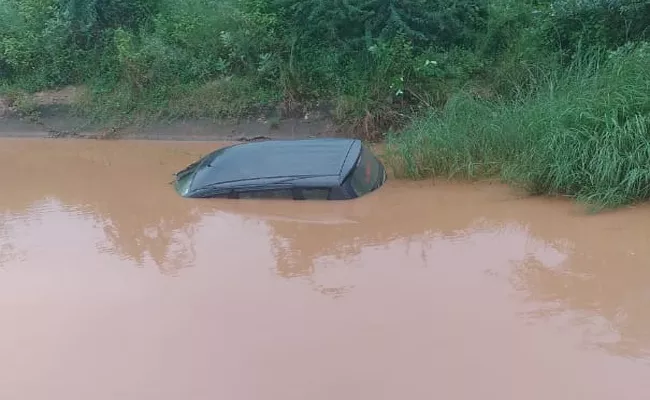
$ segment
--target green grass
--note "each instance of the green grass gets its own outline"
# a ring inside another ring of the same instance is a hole
[[[91,90],[75,105],[78,111],[98,122],[142,122],[191,118],[226,119],[253,116],[265,111],[281,99],[279,93],[257,86],[254,81],[244,78],[235,77],[227,79],[214,80],[203,84],[182,84],[139,91],[125,84],[103,91],[100,86],[91,86]]]
[[[650,71],[647,67],[650,57],[650,46],[640,45],[634,48],[627,47],[616,53],[581,55],[567,71],[548,73],[542,87],[514,101],[506,102],[485,102],[463,93],[452,99],[443,110],[413,124],[402,133],[389,135],[388,152],[391,163],[398,175],[412,178],[441,177],[456,179],[499,178],[533,194],[566,195],[597,208],[615,207],[650,199]]]

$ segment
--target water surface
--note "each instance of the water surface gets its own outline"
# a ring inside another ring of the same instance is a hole
[[[501,185],[439,185],[391,181],[377,193],[349,202],[315,202],[182,199],[169,186],[173,173],[214,148],[215,144],[182,142],[5,140],[0,140],[0,349],[0,398],[4,400],[207,400],[432,399],[557,400],[644,399],[650,397],[650,208],[644,206],[590,217],[567,201],[518,197]]]

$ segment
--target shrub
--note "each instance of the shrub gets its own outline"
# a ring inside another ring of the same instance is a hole
[[[38,1],[34,0],[6,0],[0,4],[0,25],[4,27],[0,32],[0,64],[4,65],[4,73],[10,78],[15,77],[23,80],[26,85],[34,89],[41,87],[65,83],[78,78],[74,65],[79,54],[72,48],[68,46],[70,23],[63,19],[59,11],[57,0]]]
[[[313,0],[278,0],[271,3],[275,12],[283,18],[294,35],[299,39],[337,47],[342,49],[355,50],[370,46],[374,40],[389,41],[398,35],[403,35],[417,46],[423,48],[434,46],[448,48],[455,46],[471,46],[477,33],[485,26],[487,14],[487,2],[482,0],[393,0],[375,1],[359,0],[335,1]]]
[[[156,9],[157,0],[1,0],[0,5],[0,25],[4,27],[0,33],[0,65],[9,79],[20,82],[24,86],[33,90],[78,82],[93,75],[96,70],[93,66],[97,63],[97,59],[112,55],[107,46],[111,45],[112,30],[122,28],[135,31],[148,22]]]
[[[580,46],[613,49],[630,41],[646,40],[650,38],[650,2],[646,0],[556,0],[548,12],[548,20],[545,26],[545,35],[548,41],[556,48],[562,51],[565,55],[570,56],[576,52]]]
[[[650,61],[650,46],[642,44],[637,46],[626,46],[611,54],[607,61],[599,65],[597,57],[577,71],[573,71],[555,88],[550,88],[538,101],[537,107],[547,107],[552,111],[545,117],[545,131],[537,133],[538,138],[531,149],[518,155],[506,171],[505,177],[533,193],[567,194],[597,206],[615,206],[650,198],[650,70],[646,67]]]
[[[466,95],[456,97],[445,108],[414,124],[400,135],[391,134],[388,145],[390,156],[402,175],[413,177],[437,176],[467,178],[499,177],[534,194],[558,194],[571,196],[599,207],[616,206],[650,198],[650,70],[646,67],[650,61],[650,45],[625,46],[605,57],[600,53],[580,54],[568,70],[548,74],[543,88],[515,101],[486,102]]]

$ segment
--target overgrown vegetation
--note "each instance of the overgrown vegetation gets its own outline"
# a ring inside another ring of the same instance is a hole
[[[611,207],[650,199],[650,68],[650,44],[626,45],[613,52],[591,51],[577,54],[573,62],[564,71],[549,71],[538,89],[511,100],[483,101],[462,93],[452,98],[442,110],[414,123],[400,135],[391,135],[389,139],[390,157],[397,162],[401,173],[413,178],[432,176],[456,177],[466,179],[499,177],[534,194],[568,195],[596,207]]]
[[[650,190],[648,127],[650,116],[648,57],[645,41],[650,40],[650,0],[110,0],[0,0],[0,90],[20,92],[83,84],[89,89],[77,105],[80,111],[102,118],[130,118],[138,114],[157,118],[198,117],[224,118],[261,114],[297,115],[313,107],[329,108],[338,122],[363,138],[381,138],[381,133],[406,126],[402,132],[389,134],[389,151],[397,171],[411,177],[440,176],[470,178],[499,177],[533,192],[570,195],[599,206],[613,206],[648,199]]]
[[[141,113],[159,116],[229,117],[267,110],[280,111],[287,114],[318,105],[330,107],[338,121],[356,128],[357,133],[370,136],[407,121],[414,112],[425,107],[442,105],[454,89],[487,71],[506,35],[517,35],[493,11],[487,0],[213,0],[0,0],[0,73],[6,85],[33,91],[84,82],[90,89],[81,106],[97,115],[124,116]],[[510,0],[500,0],[504,13],[513,13]],[[517,18],[504,14],[502,18]]]

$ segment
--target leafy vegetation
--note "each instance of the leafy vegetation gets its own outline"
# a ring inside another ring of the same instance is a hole
[[[371,135],[405,120],[417,106],[443,104],[449,91],[459,82],[466,81],[485,64],[475,51],[488,25],[488,2],[483,0],[187,0],[180,2],[166,0],[0,0],[0,24],[9,28],[0,31],[0,76],[11,85],[34,91],[71,84],[86,83],[91,90],[82,105],[98,114],[127,115],[140,112],[181,116],[230,117],[280,106],[286,113],[307,108],[317,103],[328,104],[340,121],[356,126],[361,134]]]
[[[535,193],[566,194],[597,205],[612,206],[647,199],[648,193],[647,151],[649,108],[646,40],[650,40],[650,0],[103,0],[0,0],[0,91],[15,93],[83,84],[88,89],[76,105],[80,111],[99,118],[127,119],[137,116],[156,118],[199,117],[224,118],[263,114],[297,115],[313,107],[327,107],[338,121],[362,138],[379,139],[384,132],[402,130],[388,135],[389,147],[397,171],[411,177],[440,176],[469,178],[500,177]]]
[[[534,194],[568,195],[596,207],[613,207],[650,199],[650,69],[650,45],[641,43],[623,47],[606,55],[596,51],[576,55],[575,60],[566,70],[549,72],[541,85],[535,92],[515,99],[502,101],[484,101],[467,94],[460,94],[451,99],[442,110],[414,123],[399,135],[390,135],[388,142],[389,154],[401,174],[413,178],[432,176],[469,179],[499,177]]]

